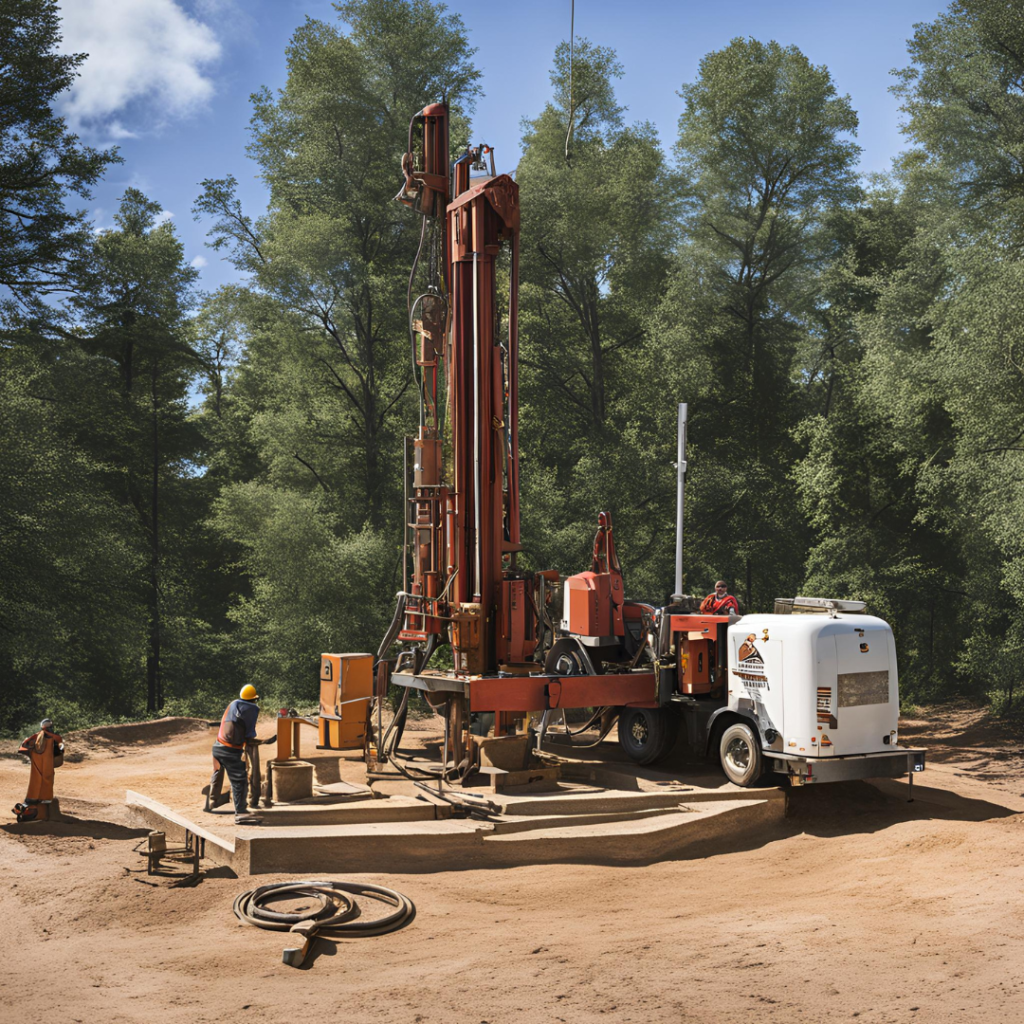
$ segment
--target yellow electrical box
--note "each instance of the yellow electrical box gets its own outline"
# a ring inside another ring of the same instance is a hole
[[[373,654],[323,654],[321,658],[320,683],[320,708],[318,722],[318,749],[361,749],[364,743],[367,711],[373,691]]]

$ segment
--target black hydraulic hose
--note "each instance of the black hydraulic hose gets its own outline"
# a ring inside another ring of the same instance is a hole
[[[395,613],[386,633],[378,649],[374,664],[374,668],[384,657],[400,631],[403,623],[407,594],[403,591],[399,591],[397,595],[397,601]]]
[[[601,744],[608,735],[619,716],[617,713],[610,717],[608,721],[601,731],[596,740],[588,743],[574,743],[572,737],[580,733],[569,733],[569,745],[575,749],[579,750],[592,748]]]
[[[403,762],[396,756],[406,715],[409,692],[407,688],[401,703],[386,734],[387,744],[382,741],[379,748],[386,754],[387,761],[405,780],[422,789],[431,796],[464,810],[474,817],[485,818],[499,811],[487,798],[472,799],[469,794],[447,792],[447,770],[441,765],[438,771],[432,771]],[[401,717],[401,723],[397,732],[392,735],[392,730]],[[416,779],[413,773],[421,777]],[[439,782],[441,788],[436,788]],[[432,781],[429,785],[426,780]]]
[[[316,935],[321,932],[332,932],[331,937],[346,937],[379,935],[399,929],[413,916],[415,909],[411,900],[396,890],[367,883],[337,881],[312,880],[295,882],[267,884],[242,893],[234,900],[233,911],[238,920],[261,928],[294,932],[305,939],[301,947],[284,949],[282,959],[285,964],[297,967],[301,966]],[[315,909],[291,913],[270,910],[263,904],[268,900],[287,894],[315,899],[319,905]],[[348,894],[372,898],[394,907],[393,911],[383,917],[365,921],[358,920],[358,906]]]
[[[385,658],[389,649],[401,630],[404,618],[407,595],[404,591],[398,591],[396,609],[391,623],[379,647],[372,669],[375,683],[378,664]],[[378,737],[382,730],[382,710],[384,694],[375,698],[376,702]]]
[[[569,729],[568,723],[565,723],[565,735],[570,737],[582,734],[588,729],[607,711],[607,707],[601,707],[596,709],[592,715],[584,724],[574,731]]]
[[[379,740],[378,748],[381,753],[387,753],[389,739],[393,730],[398,729],[395,744],[396,748],[404,729],[407,708],[410,692],[409,688],[404,688],[404,692],[399,705],[391,722]]]
[[[383,698],[379,698],[378,711],[378,750],[384,753],[388,751],[388,741],[392,731],[397,729],[394,742],[395,750],[400,743],[407,717],[407,708],[411,689],[405,687],[400,703],[387,729],[381,734],[381,706]],[[426,646],[423,652],[423,657],[416,671],[421,671],[429,662],[437,646],[437,635],[433,633],[428,639]]]
[[[574,737],[578,736],[587,730],[597,721],[610,711],[612,707],[603,707],[597,709],[584,725],[574,731],[569,729],[567,723],[564,733],[554,734],[544,737],[555,746],[564,745],[577,749],[589,749],[600,745],[605,739],[618,718],[618,713],[612,714],[607,722],[603,727],[597,739],[588,743],[574,743]],[[560,737],[564,737],[567,742],[559,743]]]

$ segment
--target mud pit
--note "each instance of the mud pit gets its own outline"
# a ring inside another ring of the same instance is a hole
[[[635,867],[577,864],[358,876],[405,892],[417,905],[417,918],[400,933],[337,943],[320,940],[301,971],[281,964],[282,935],[241,926],[231,915],[232,898],[253,883],[214,867],[194,888],[147,876],[135,848],[146,831],[129,826],[123,796],[128,787],[169,803],[191,800],[208,777],[209,729],[191,720],[99,730],[68,737],[70,757],[57,776],[57,794],[73,823],[0,827],[0,911],[4,921],[0,1003],[5,1021],[37,1015],[82,1023],[318,1020],[335,1016],[349,1021],[523,1024],[538,1022],[780,1020],[932,1021],[1018,1020],[1024,1011],[1024,755],[978,711],[946,708],[900,725],[902,741],[929,747],[929,766],[908,806],[905,783],[851,783],[792,791],[789,817],[696,856]],[[23,796],[28,768],[7,743],[0,748],[0,790],[7,808]],[[287,880],[295,875],[267,875],[256,881]]]

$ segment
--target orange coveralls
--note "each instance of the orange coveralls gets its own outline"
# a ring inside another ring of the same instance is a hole
[[[19,749],[19,753],[29,756],[31,762],[28,792],[24,802],[16,805],[14,809],[19,821],[38,820],[49,820],[49,803],[53,798],[53,789],[55,766],[55,756],[63,757],[63,742],[61,736],[48,730],[41,730],[25,740]]]

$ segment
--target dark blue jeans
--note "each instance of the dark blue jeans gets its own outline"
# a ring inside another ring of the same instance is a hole
[[[229,779],[236,815],[247,813],[247,800],[248,778],[242,750],[237,750],[215,742],[212,752],[214,758],[222,765]]]

